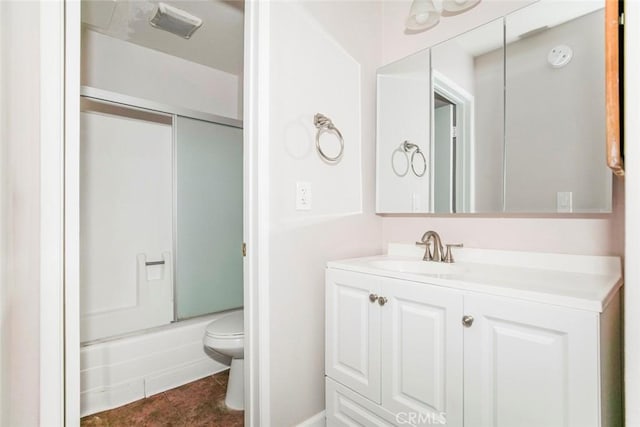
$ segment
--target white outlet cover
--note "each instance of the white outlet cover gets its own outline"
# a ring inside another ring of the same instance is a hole
[[[573,210],[572,195],[572,191],[566,191],[564,192],[557,192],[557,212],[572,212]]]
[[[311,208],[312,197],[311,188],[311,182],[296,182],[296,210],[310,210]]]

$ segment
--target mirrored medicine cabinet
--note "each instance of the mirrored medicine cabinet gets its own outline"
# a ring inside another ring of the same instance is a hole
[[[610,213],[612,206],[612,175],[606,164],[605,147],[604,2],[543,0],[383,67],[377,71],[377,213],[477,213],[482,214]]]

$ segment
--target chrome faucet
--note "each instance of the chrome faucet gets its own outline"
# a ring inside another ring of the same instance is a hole
[[[437,232],[431,230],[424,233],[420,242],[416,242],[416,245],[425,245],[425,253],[423,257],[423,261],[431,261],[438,262],[453,263],[454,261],[453,255],[451,249],[453,247],[463,247],[463,244],[446,244],[446,252],[444,251],[441,239]],[[433,250],[431,250],[431,245],[433,245]]]

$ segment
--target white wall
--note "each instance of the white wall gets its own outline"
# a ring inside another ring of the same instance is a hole
[[[625,161],[627,188],[625,208],[626,208],[626,231],[625,264],[625,339],[625,410],[626,426],[633,427],[640,425],[640,262],[640,238],[640,196],[640,152],[637,145],[640,140],[640,124],[637,119],[640,114],[640,79],[637,71],[640,67],[640,2],[625,2],[625,135]]]
[[[8,308],[5,295],[8,275],[7,269],[8,243],[6,238],[8,231],[7,219],[8,211],[6,204],[8,191],[8,179],[6,159],[6,144],[1,142],[7,140],[8,135],[7,126],[8,122],[6,114],[7,108],[4,96],[0,100],[0,313],[5,313]],[[8,421],[5,401],[7,394],[7,367],[5,363],[5,351],[0,350],[0,425],[5,425]],[[8,35],[5,28],[7,28],[6,13],[4,5],[0,3],[0,52],[6,52]],[[6,90],[5,71],[7,60],[4,55],[0,55],[0,93],[4,94]],[[6,332],[4,316],[0,314],[0,349],[7,349],[5,338]]]
[[[268,135],[260,136],[258,143],[269,146],[269,268],[268,282],[261,280],[260,287],[269,289],[270,341],[270,424],[276,426],[295,425],[324,409],[324,275],[326,260],[380,253],[380,223],[374,212],[375,116],[375,70],[378,63],[379,34],[376,26],[380,18],[378,4],[374,2],[331,1],[327,2],[272,2],[269,8],[270,45],[269,66],[271,81],[266,91],[269,95],[270,117],[262,118],[272,127]],[[314,130],[312,119],[315,112],[322,112],[331,118],[345,135],[345,155],[340,165],[330,166],[320,160],[313,146]],[[298,212],[293,209],[296,180],[311,181],[313,194],[311,212]]]
[[[82,35],[82,84],[127,95],[231,118],[242,118],[241,100],[242,94],[241,88],[242,80],[237,76],[163,53],[84,29]]]
[[[3,253],[4,272],[0,286],[2,305],[0,325],[0,350],[2,390],[2,404],[0,408],[0,424],[9,426],[33,426],[39,423],[40,356],[39,352],[40,238],[40,220],[41,216],[40,195],[40,32],[39,28],[40,4],[36,2],[1,2],[0,34],[2,61],[0,100],[2,104],[2,119],[0,123],[2,152],[2,162],[1,166],[3,187],[2,198],[3,229],[1,234]],[[24,22],[36,22],[28,27]]]

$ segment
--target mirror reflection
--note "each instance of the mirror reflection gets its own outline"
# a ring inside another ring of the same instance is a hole
[[[612,178],[605,161],[604,49],[603,2],[543,0],[380,69],[378,73],[378,187],[377,208],[380,213],[597,213],[611,212]]]
[[[509,212],[606,212],[611,210],[612,175],[606,166],[605,137],[604,13],[602,2],[579,1],[573,2],[543,1],[506,16],[506,95],[505,210]]]
[[[430,164],[430,59],[429,50],[424,50],[378,70],[377,79],[378,108],[377,133],[377,211],[389,213],[420,212],[430,212]]]
[[[501,18],[433,47],[432,54],[433,120],[434,125],[433,146],[433,212],[440,213],[465,212],[484,212],[501,210],[503,181],[502,170],[503,158],[500,154],[503,148],[504,76],[503,57],[503,22]]]

